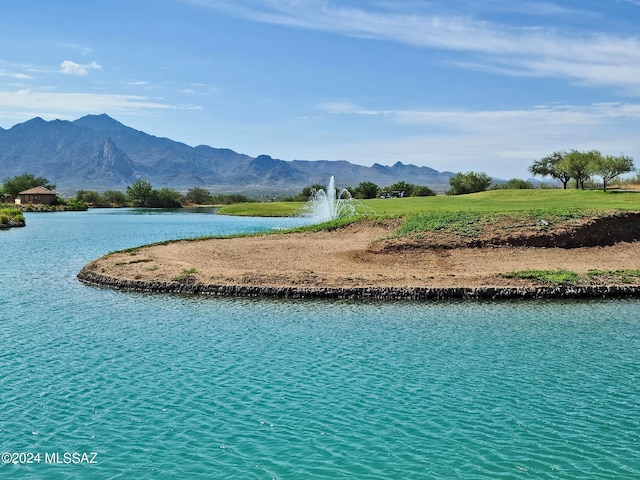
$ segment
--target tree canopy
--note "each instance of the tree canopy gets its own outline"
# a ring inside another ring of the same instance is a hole
[[[571,175],[569,171],[564,169],[564,165],[559,165],[565,156],[566,152],[557,151],[548,156],[536,161],[529,167],[529,171],[535,176],[538,175],[543,177],[548,176],[560,181],[563,185],[563,188],[566,189],[568,183],[571,179]]]
[[[460,172],[451,177],[449,182],[451,187],[446,193],[449,195],[457,195],[481,192],[487,190],[492,183],[492,179],[484,172],[475,172],[472,171],[465,173]]]
[[[213,202],[213,198],[209,190],[203,188],[195,187],[188,190],[183,199],[188,203],[199,205],[212,204]]]
[[[144,180],[138,180],[126,188],[126,197],[135,207],[164,208],[181,208],[182,206],[180,194],[172,189],[166,188],[155,190],[149,182]]]
[[[355,190],[357,197],[363,199],[367,199],[376,198],[378,193],[379,188],[377,184],[369,181],[361,182]]]
[[[40,186],[51,190],[55,190],[56,186],[43,177],[37,177],[33,174],[26,173],[16,176],[12,178],[8,178],[3,181],[1,191],[6,194],[12,196],[16,196],[21,192],[36,187]]]
[[[138,180],[126,188],[126,197],[134,206],[141,207],[151,207],[150,202],[153,190],[153,188],[150,182],[143,180]]]
[[[600,156],[594,161],[593,170],[594,174],[599,176],[602,178],[603,186],[603,190],[606,191],[607,187],[611,180],[612,180],[619,175],[630,172],[635,170],[634,164],[632,158],[624,155],[616,156],[606,155],[608,156]]]
[[[595,150],[584,152],[573,150],[564,155],[563,159],[558,164],[559,168],[568,172],[571,177],[576,181],[576,188],[584,189],[585,182],[590,178],[593,173],[594,163],[601,154]]]
[[[567,188],[568,183],[572,178],[576,183],[576,188],[585,189],[585,182],[589,180],[593,174],[602,177],[603,188],[606,192],[608,184],[617,176],[635,170],[632,158],[624,155],[616,156],[603,156],[597,149],[584,152],[573,150],[569,152],[556,152],[539,160],[534,161],[529,170],[533,175],[550,176],[562,182],[563,188]]]

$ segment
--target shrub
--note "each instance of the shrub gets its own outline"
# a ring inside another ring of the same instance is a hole
[[[436,194],[433,190],[426,186],[415,186],[413,189],[412,196],[435,196]]]
[[[447,192],[447,195],[457,195],[481,192],[488,189],[492,182],[491,178],[486,173],[482,172],[477,173],[472,171],[471,172],[463,173],[460,172],[450,178],[449,182],[451,187]]]
[[[493,187],[495,189],[532,189],[534,188],[533,184],[527,181],[520,179],[514,178],[502,184],[498,184]]]

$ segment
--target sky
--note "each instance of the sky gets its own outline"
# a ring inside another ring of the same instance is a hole
[[[604,154],[632,156],[640,167],[640,0],[91,0],[24,0],[0,3],[0,127],[6,129],[33,118],[74,120],[88,114],[105,113],[133,128],[195,146],[202,144],[255,156],[262,154],[285,160],[346,160],[361,165],[407,163],[453,172],[481,171],[498,178],[528,178],[532,162],[556,151],[597,149]]]

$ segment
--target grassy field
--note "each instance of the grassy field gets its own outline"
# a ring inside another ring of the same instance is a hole
[[[363,200],[362,203],[381,217],[402,217],[417,213],[455,211],[490,212],[516,212],[538,210],[565,210],[569,209],[590,210],[640,210],[640,192],[605,192],[594,190],[570,190],[550,189],[536,190],[495,190],[474,194],[454,196],[419,197]],[[225,206],[218,211],[222,214],[248,216],[294,216],[299,214],[304,202],[269,202],[267,203],[244,203]]]

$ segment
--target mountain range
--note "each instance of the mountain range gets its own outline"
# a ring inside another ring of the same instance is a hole
[[[326,184],[332,174],[340,186],[357,186],[360,182],[370,181],[382,187],[401,181],[418,185],[426,185],[437,191],[447,190],[452,172],[440,172],[428,167],[420,167],[397,162],[391,166],[376,164],[370,167],[354,164],[347,161],[305,160],[288,161],[275,159],[268,155],[253,157],[227,149],[201,145],[194,147],[166,138],[156,137],[127,126],[105,114],[85,116],[74,121],[59,120],[47,121],[37,117],[8,129],[0,129],[0,180],[25,173],[29,173],[46,178],[57,187],[57,192],[72,194],[79,189],[104,191],[108,189],[123,190],[138,179],[149,181],[155,188],[169,187],[183,192],[194,187],[208,188],[212,193],[283,194],[298,193],[302,188],[314,184]]]

